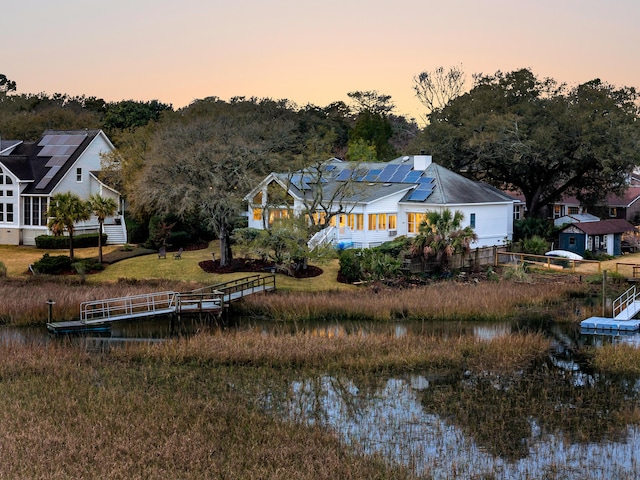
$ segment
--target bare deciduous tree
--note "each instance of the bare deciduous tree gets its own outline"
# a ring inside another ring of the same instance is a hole
[[[424,71],[414,77],[414,89],[419,100],[427,109],[427,116],[436,109],[442,108],[446,105],[453,99],[461,95],[464,90],[466,81],[466,77],[461,65],[457,65],[449,68],[448,70],[441,66],[432,71]]]

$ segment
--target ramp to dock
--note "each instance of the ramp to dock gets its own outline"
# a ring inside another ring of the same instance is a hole
[[[51,331],[61,331],[73,327],[73,330],[81,330],[83,326],[93,326],[110,323],[115,321],[126,320],[178,313],[179,314],[221,312],[226,305],[252,294],[275,290],[275,275],[253,275],[235,280],[205,287],[184,293],[169,291],[82,302],[80,306],[80,319],[72,322],[52,322],[47,324],[47,328]]]

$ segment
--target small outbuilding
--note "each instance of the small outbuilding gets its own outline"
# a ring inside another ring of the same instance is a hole
[[[588,222],[572,223],[560,231],[559,238],[559,248],[568,251],[583,255],[585,251],[589,251],[595,254],[606,254],[614,256],[621,255],[622,253],[621,243],[623,234],[627,232],[633,232],[635,229],[633,225],[624,219],[612,219],[593,222]]]

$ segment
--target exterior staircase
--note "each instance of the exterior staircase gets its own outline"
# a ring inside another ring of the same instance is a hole
[[[311,237],[307,244],[310,251],[313,251],[316,247],[327,244],[332,243],[335,239],[336,231],[336,227],[330,226],[318,232]]]
[[[634,318],[634,316],[640,312],[640,293],[634,285],[625,292],[613,302],[613,314],[615,320],[630,320]]]
[[[112,245],[122,245],[127,243],[127,236],[126,227],[124,221],[120,224],[103,224],[103,231],[107,236],[107,244]]]

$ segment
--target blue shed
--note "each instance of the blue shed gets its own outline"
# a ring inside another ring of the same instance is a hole
[[[611,219],[593,222],[572,223],[560,231],[559,238],[559,248],[579,254],[583,255],[585,251],[589,251],[595,254],[606,254],[615,256],[621,255],[621,243],[623,233],[635,231],[635,227],[627,221],[623,219]]]

